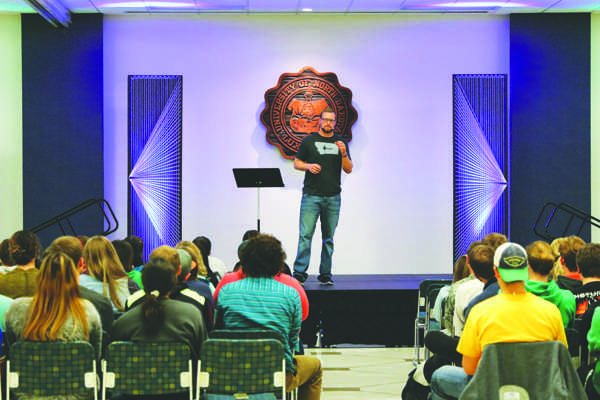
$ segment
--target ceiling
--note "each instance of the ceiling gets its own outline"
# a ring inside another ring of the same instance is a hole
[[[161,0],[36,0],[39,2],[62,6],[72,13],[102,13],[107,15],[130,14],[208,14],[212,13],[239,14],[299,13],[303,14],[318,13],[338,13],[342,14],[363,13],[474,13],[497,14],[523,13],[566,12],[600,12],[600,0],[511,0],[507,1],[495,0]],[[0,14],[35,13],[34,9],[24,0],[0,0]]]

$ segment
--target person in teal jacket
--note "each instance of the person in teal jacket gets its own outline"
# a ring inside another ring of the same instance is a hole
[[[565,330],[575,318],[576,303],[574,295],[569,290],[560,289],[556,282],[549,279],[550,272],[553,266],[554,258],[551,247],[548,243],[541,241],[535,241],[526,248],[529,264],[529,279],[525,284],[526,290],[556,305],[560,312]]]

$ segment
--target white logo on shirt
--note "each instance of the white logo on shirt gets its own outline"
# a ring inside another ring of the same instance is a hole
[[[333,155],[338,154],[339,150],[339,149],[336,144],[332,143],[320,142],[315,142],[315,145],[320,155]]]

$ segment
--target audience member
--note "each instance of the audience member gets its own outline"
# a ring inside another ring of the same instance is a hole
[[[144,245],[143,241],[140,237],[131,235],[123,239],[128,242],[132,246],[133,252],[133,258],[132,262],[135,270],[141,271],[144,263],[143,260],[143,253]]]
[[[187,279],[188,285],[192,290],[196,290],[200,294],[207,297],[207,293],[210,292],[210,298],[213,295],[215,288],[207,277],[208,273],[200,250],[194,243],[187,241],[182,241],[177,244],[176,249],[183,249],[191,256],[192,260],[190,275]]]
[[[569,290],[560,289],[555,281],[548,279],[554,263],[554,258],[551,247],[548,243],[541,241],[535,241],[526,248],[529,265],[529,279],[525,284],[527,291],[536,295],[556,305],[561,314],[564,328],[566,329],[575,318],[575,297]]]
[[[184,250],[191,258],[191,268],[189,276],[185,281],[187,288],[194,291],[206,299],[208,307],[207,306],[208,315],[210,315],[210,321],[206,324],[209,329],[212,329],[215,306],[213,295],[215,289],[206,277],[206,268],[204,265],[200,251],[192,242],[186,241],[182,241],[176,245],[176,250]]]
[[[571,291],[575,294],[576,305],[576,317],[579,318],[586,312],[590,301],[600,298],[600,244],[591,243],[582,246],[578,251],[576,255],[576,263],[581,275],[583,285]]]
[[[257,230],[251,229],[252,230],[248,230],[243,234],[242,241],[246,241],[250,239],[259,235],[259,233]]]
[[[134,269],[133,260],[133,249],[130,243],[124,240],[113,240],[112,243],[123,267],[128,276],[137,284],[137,288],[133,287],[130,284],[129,289],[130,293],[133,293],[143,287],[141,279],[141,272]]]
[[[593,316],[591,322],[591,326],[587,334],[587,340],[589,353],[594,359],[598,360],[600,355],[600,307],[596,307],[593,312]],[[594,374],[600,373],[595,370],[596,365],[592,364],[585,369],[590,374],[586,374],[588,379],[584,381],[586,393],[588,396],[588,400],[600,400],[600,385],[594,382]],[[598,381],[597,376],[595,381]]]
[[[89,239],[89,237],[84,235],[80,235],[76,237],[80,242],[82,246],[82,248],[85,247],[86,244]]]
[[[453,269],[453,275],[452,284],[445,286],[440,289],[433,308],[432,315],[435,320],[440,322],[440,327],[441,329],[445,328],[443,317],[444,317],[443,313],[444,309],[443,305],[445,304],[449,294],[451,288],[453,284],[469,276],[470,275],[470,271],[467,264],[467,255],[462,255],[456,262]]]
[[[9,252],[16,264],[16,268],[0,276],[0,294],[13,299],[28,296],[33,296],[35,292],[37,284],[36,278],[38,273],[36,266],[36,260],[40,249],[39,240],[35,234],[27,230],[23,230],[14,233],[10,239],[9,244]]]
[[[217,305],[217,318],[215,326],[219,328],[234,329],[270,329],[279,333],[284,340],[286,364],[286,391],[291,391],[298,387],[298,400],[311,400],[320,398],[322,374],[321,364],[318,358],[306,356],[294,356],[293,353],[298,344],[298,336],[302,319],[302,307],[298,291],[274,279],[281,271],[286,256],[281,246],[281,242],[273,236],[261,234],[249,240],[241,255],[241,260],[246,278],[226,285],[221,288]]]
[[[199,236],[194,239],[193,242],[198,248],[201,252],[203,259],[205,265],[207,270],[207,277],[215,288],[218,284],[219,280],[228,272],[222,261],[216,258],[211,256],[211,251],[212,245],[211,240],[204,236]]]
[[[9,247],[10,243],[10,239],[4,239],[0,244],[0,273],[5,273],[15,268],[16,268],[16,264],[10,255],[10,251]]]
[[[177,250],[169,246],[164,245],[157,248],[150,255],[149,259],[160,258],[169,262],[176,275],[176,283],[173,287],[169,295],[170,299],[184,302],[193,305],[202,315],[205,321],[204,325],[208,331],[213,328],[213,313],[211,308],[209,298],[211,301],[210,294],[207,298],[188,288],[187,284],[183,280],[189,273],[191,266],[191,258],[188,253],[181,249]],[[127,310],[134,308],[141,304],[147,292],[143,289],[131,295],[127,300]]]
[[[491,297],[496,296],[499,292],[500,288],[494,273],[494,251],[492,247],[487,245],[481,245],[469,250],[468,259],[469,260],[468,264],[471,271],[477,278],[484,283],[483,291],[472,299],[465,308],[463,312],[464,318],[466,320],[472,307],[481,302]]]
[[[486,235],[482,240],[483,244],[489,246],[493,249],[494,253],[498,247],[503,244],[508,242],[508,240],[506,236],[502,234],[494,232]]]
[[[89,289],[83,286],[79,285],[80,294],[82,298],[89,301],[93,304],[101,318],[102,326],[103,331],[110,335],[112,331],[112,326],[114,318],[113,311],[113,307],[110,299],[106,296]],[[76,266],[80,277],[84,266],[83,257],[83,247],[80,240],[76,237],[72,236],[63,236],[54,240],[50,246],[45,251],[44,256],[50,253],[54,253],[58,252],[63,253],[70,257]]]
[[[14,300],[7,312],[5,318],[6,327],[5,342],[9,347],[16,342],[21,340],[38,341],[88,341],[94,346],[98,359],[100,358],[102,335],[102,330],[100,318],[95,308],[89,301],[82,299],[79,292],[78,275],[75,264],[68,255],[58,252],[50,252],[43,260],[38,277],[38,287],[33,297],[25,297]],[[19,399],[25,398],[20,395]]]
[[[575,293],[582,285],[582,277],[579,271],[576,257],[578,252],[586,243],[580,238],[576,236],[570,236],[559,242],[560,261],[563,267],[564,274],[557,277],[557,283],[560,288],[569,290]]]
[[[109,297],[113,305],[113,311],[117,312],[124,311],[125,307],[125,303],[130,294],[129,287],[129,276],[127,275],[120,262],[114,247],[108,239],[102,236],[94,236],[88,240],[83,251],[83,259],[89,275],[81,275],[80,280],[81,285],[91,290]]]
[[[126,312],[115,321],[113,329],[115,340],[154,342],[175,342],[184,343],[189,346],[194,358],[198,358],[201,345],[207,338],[207,333],[202,316],[199,310],[190,304],[172,299],[169,295],[177,283],[177,273],[171,262],[159,257],[150,256],[149,260],[142,270],[142,279],[145,293],[140,306],[134,307]]]
[[[501,289],[501,293],[473,307],[456,350],[462,354],[462,367],[444,366],[433,373],[431,385],[431,399],[457,399],[476,371],[484,347],[488,344],[502,342],[526,342],[559,340],[566,345],[566,339],[560,312],[553,304],[526,291],[524,282],[528,280],[527,257],[526,250],[514,243],[505,243],[497,249],[494,258],[494,272]]]
[[[468,248],[467,265],[471,273],[479,280],[484,283],[484,290],[472,299],[464,309],[463,314],[466,321],[472,307],[485,300],[498,294],[499,286],[496,278],[494,274],[494,252],[491,246],[482,244],[474,245]],[[425,345],[433,354],[427,361],[422,369],[426,380],[430,381],[434,371],[444,365],[461,363],[462,355],[456,351],[459,335],[451,336],[442,332],[430,331],[424,339]]]

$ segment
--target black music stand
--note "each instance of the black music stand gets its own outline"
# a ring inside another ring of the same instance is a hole
[[[260,233],[260,187],[284,187],[284,185],[279,168],[232,168],[236,183],[238,188],[257,188],[257,229]]]

